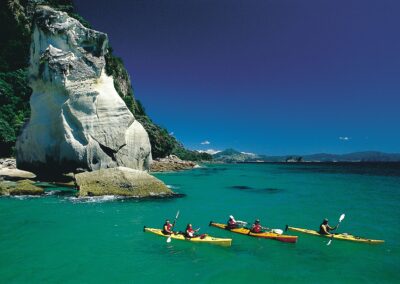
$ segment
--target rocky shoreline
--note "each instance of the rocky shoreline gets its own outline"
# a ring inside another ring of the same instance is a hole
[[[17,195],[44,195],[44,189],[36,184],[43,181],[50,183],[67,187],[72,187],[77,190],[76,195],[80,197],[100,196],[109,195],[142,199],[149,198],[162,198],[181,197],[181,195],[174,192],[169,188],[160,180],[144,171],[123,167],[110,168],[93,171],[85,171],[77,174],[72,173],[57,177],[52,180],[38,178],[34,173],[17,169],[16,160],[12,158],[0,159],[0,195],[10,196]],[[152,172],[164,172],[189,170],[200,166],[194,162],[181,160],[177,156],[171,155],[165,158],[154,160],[151,169]]]
[[[200,166],[196,163],[192,161],[186,161],[182,160],[176,156],[174,155],[170,155],[166,157],[153,160],[153,162],[150,167],[150,171],[153,172],[165,172],[176,171],[189,170]]]

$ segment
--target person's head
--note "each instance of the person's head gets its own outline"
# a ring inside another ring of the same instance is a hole
[[[259,224],[260,222],[259,218],[258,220],[257,218],[255,221],[255,224]]]
[[[229,217],[230,220],[234,220],[234,218],[231,214]]]
[[[169,224],[170,222],[167,218],[165,221],[166,224]]]
[[[187,224],[187,229],[192,228],[192,224]]]
[[[328,224],[328,219],[326,217],[323,221],[324,226],[325,225]]]

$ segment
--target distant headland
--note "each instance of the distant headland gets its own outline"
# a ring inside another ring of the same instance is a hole
[[[222,151],[214,151],[210,152],[214,162],[233,163],[243,163],[250,162],[248,163],[265,162],[400,162],[400,153],[388,153],[376,151],[369,151],[355,152],[344,154],[339,154],[319,153],[307,155],[282,155],[278,156],[258,154],[243,152],[230,148]]]

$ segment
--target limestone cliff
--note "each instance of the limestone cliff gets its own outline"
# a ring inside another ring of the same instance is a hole
[[[136,120],[114,88],[113,78],[105,73],[105,54],[107,53],[108,39],[106,34],[84,27],[80,22],[63,12],[57,11],[47,6],[38,6],[33,17],[33,32],[30,57],[29,80],[33,92],[30,100],[31,116],[29,123],[25,126],[17,141],[17,164],[19,168],[40,172],[52,170],[72,171],[78,168],[93,170],[120,166],[147,171],[151,160],[151,148],[148,136],[141,124]]]

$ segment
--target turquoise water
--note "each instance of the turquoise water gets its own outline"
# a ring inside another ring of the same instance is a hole
[[[156,175],[186,197],[176,199],[140,201],[108,198],[78,200],[62,188],[50,188],[47,197],[0,198],[0,283],[41,283],[45,282],[88,283],[164,282],[177,283],[188,281],[195,283],[239,283],[247,281],[258,282],[299,283],[398,283],[400,267],[400,246],[398,241],[400,233],[400,166],[396,164],[330,164],[242,164],[238,165],[213,165],[187,172],[160,174]],[[239,235],[207,226],[210,220],[225,222],[230,213],[238,219],[252,221],[258,217],[265,226],[283,229],[286,224],[300,227],[317,228],[322,218],[328,217],[333,225],[342,213],[347,213],[339,231],[387,241],[382,245],[367,245],[334,240],[329,247],[326,239],[300,234],[297,245]],[[189,221],[202,232],[216,236],[233,238],[233,246],[222,247],[205,244],[195,244],[174,240],[169,244],[162,238],[142,231],[144,225],[155,227],[162,225],[165,218],[173,219],[179,208],[181,214],[176,226],[181,230]]]

